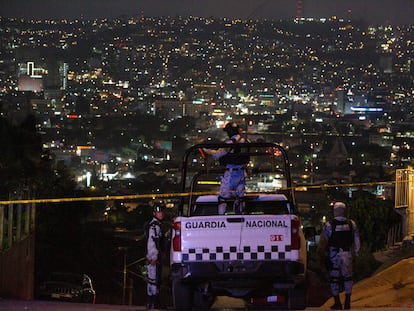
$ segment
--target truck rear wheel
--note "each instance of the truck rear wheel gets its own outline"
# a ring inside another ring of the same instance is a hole
[[[184,283],[179,279],[173,279],[172,286],[173,303],[176,311],[191,311],[193,308],[193,298],[194,292],[191,287],[190,285]]]

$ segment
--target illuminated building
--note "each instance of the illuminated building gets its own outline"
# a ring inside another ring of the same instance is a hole
[[[18,70],[18,87],[19,91],[28,91],[39,92],[43,91],[44,87],[43,76],[48,73],[46,70],[40,67],[35,67],[35,64],[32,60],[27,62],[19,65]]]

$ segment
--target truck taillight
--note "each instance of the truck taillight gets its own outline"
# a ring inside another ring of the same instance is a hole
[[[300,240],[299,232],[300,226],[300,221],[297,219],[292,219],[291,222],[291,249],[294,250],[299,250],[301,245]]]
[[[174,234],[173,241],[173,250],[176,251],[181,251],[181,222],[174,222],[173,227]]]

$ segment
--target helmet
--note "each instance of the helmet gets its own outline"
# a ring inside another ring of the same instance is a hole
[[[333,206],[334,217],[343,216],[345,215],[345,210],[346,206],[345,203],[341,202],[335,202]]]
[[[228,122],[223,129],[226,133],[227,131],[228,136],[231,137],[235,135],[240,133],[241,128],[239,127],[237,123],[233,122]]]
[[[154,213],[157,212],[162,212],[164,211],[164,207],[163,206],[159,204],[155,204],[153,207],[153,211]]]

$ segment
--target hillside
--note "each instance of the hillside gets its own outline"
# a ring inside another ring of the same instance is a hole
[[[405,307],[414,308],[414,246],[410,246],[376,254],[376,259],[384,263],[382,265],[372,277],[362,280],[354,285],[352,297],[352,308],[381,307]],[[332,299],[329,299],[322,308],[324,309],[332,305]],[[342,295],[342,301],[345,299]]]

